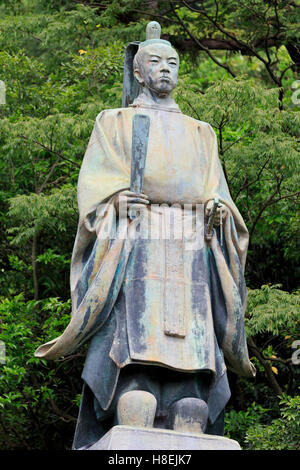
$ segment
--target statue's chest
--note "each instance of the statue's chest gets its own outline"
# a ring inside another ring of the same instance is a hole
[[[207,170],[208,157],[205,142],[199,135],[195,126],[191,124],[179,114],[174,116],[170,113],[161,113],[156,116],[151,116],[151,123],[145,171],[144,184],[144,192],[148,195],[151,200],[158,202],[165,202],[172,203],[176,202],[187,203],[195,203],[202,200]]]

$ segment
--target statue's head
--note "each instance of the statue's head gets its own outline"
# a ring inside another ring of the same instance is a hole
[[[179,56],[175,50],[168,41],[160,40],[160,25],[156,22],[150,22],[147,27],[147,40],[139,45],[139,49],[134,58],[133,65],[134,76],[141,86],[146,87],[158,96],[168,96],[177,85],[179,65]]]

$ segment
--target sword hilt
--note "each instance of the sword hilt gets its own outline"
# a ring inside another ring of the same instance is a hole
[[[210,213],[207,225],[206,224],[205,235],[205,239],[206,241],[210,241],[212,239],[213,233],[213,228],[214,222],[216,215],[217,209],[221,207],[222,205],[219,201],[219,199],[215,197],[213,206],[210,212]]]

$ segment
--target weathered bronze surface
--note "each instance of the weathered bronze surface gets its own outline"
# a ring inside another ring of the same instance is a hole
[[[72,316],[69,325],[61,336],[39,347],[35,356],[52,359],[69,354],[92,337],[83,373],[84,389],[74,443],[75,448],[91,445],[108,430],[116,416],[118,400],[130,405],[131,401],[122,399],[124,394],[134,390],[153,394],[157,402],[154,426],[167,428],[172,426],[169,415],[173,405],[180,401],[180,428],[188,430],[188,410],[202,409],[202,403],[207,403],[208,424],[205,433],[222,434],[222,413],[230,395],[225,364],[240,375],[253,376],[256,372],[249,360],[244,329],[244,314],[247,298],[244,273],[248,242],[248,232],[241,216],[231,198],[218,156],[216,135],[209,124],[184,115],[170,95],[177,82],[179,57],[170,44],[156,37],[157,28],[150,26],[151,38],[139,45],[134,42],[126,52],[124,77],[125,107],[102,111],[97,118],[81,168],[78,184],[79,221],[71,265]],[[215,227],[206,238],[206,209],[215,200],[222,204],[222,225]],[[138,216],[128,217],[127,209],[123,214],[116,202],[120,194],[129,203],[129,210],[138,207]],[[185,407],[185,398],[199,399],[199,405]],[[138,97],[136,85],[132,84],[133,74],[140,87]],[[141,405],[149,402],[146,395]],[[125,410],[122,419],[131,413]]]
[[[146,160],[148,143],[149,134],[150,122],[149,116],[140,114],[136,114],[133,118],[132,129],[132,149],[131,172],[131,179],[130,190],[134,192],[138,193],[142,192],[143,183]]]

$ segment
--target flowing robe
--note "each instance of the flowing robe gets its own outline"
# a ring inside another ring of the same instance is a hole
[[[244,315],[247,299],[244,272],[248,242],[248,232],[241,216],[231,198],[218,156],[216,135],[210,125],[182,114],[178,108],[165,108],[143,105],[103,111],[97,118],[81,168],[78,184],[79,224],[72,257],[71,272],[72,316],[69,325],[61,336],[38,348],[35,356],[52,359],[69,354],[93,336],[83,376],[104,410],[110,405],[120,368],[131,363],[153,364],[189,372],[209,370],[220,379],[226,371],[223,355],[229,367],[239,374],[253,377],[254,369],[249,360],[244,329]],[[147,114],[151,119],[143,191],[155,205],[149,220],[149,209],[146,210],[151,229],[175,232],[183,221],[195,222],[195,205],[199,210],[198,225],[190,230],[187,237],[147,237],[141,228],[142,214],[130,222],[126,217],[116,219],[113,203],[116,193],[130,186],[132,119],[135,113]],[[204,241],[204,203],[216,197],[230,210],[223,226],[222,245],[219,230],[215,230],[212,240],[209,244]],[[189,244],[196,238],[197,242],[192,250]],[[145,236],[135,237],[138,228]]]

